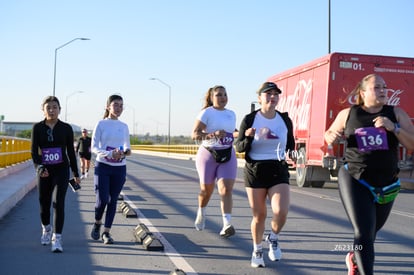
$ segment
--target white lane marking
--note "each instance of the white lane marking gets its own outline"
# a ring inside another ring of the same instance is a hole
[[[296,189],[292,189],[291,187],[291,192],[299,193],[301,194],[310,196],[327,200],[329,200],[337,202],[341,202],[342,201],[338,198],[325,195],[315,193],[303,190]]]
[[[291,192],[294,192],[322,199],[333,201],[337,202],[342,203],[340,199],[338,198],[320,194],[314,193],[307,191],[296,189],[291,189]],[[391,213],[397,215],[410,218],[414,218],[414,214],[407,212],[396,210],[392,210]]]
[[[154,236],[158,238],[164,246],[164,254],[169,257],[169,258],[176,267],[177,268],[182,270],[188,275],[198,275],[195,271],[190,265],[176,250],[167,240],[160,232],[144,215],[132,201],[122,192],[121,192],[124,201],[128,203],[136,212],[139,217],[139,221],[147,226],[150,232],[154,234]]]
[[[412,218],[414,218],[414,214],[407,212],[396,210],[392,210],[391,213],[402,216]]]

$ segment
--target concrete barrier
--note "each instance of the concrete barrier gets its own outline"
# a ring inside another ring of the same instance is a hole
[[[11,211],[14,206],[29,192],[36,186],[36,180],[35,171],[33,167],[32,161],[26,161],[26,162],[18,164],[8,167],[1,169],[0,174],[0,219]]]

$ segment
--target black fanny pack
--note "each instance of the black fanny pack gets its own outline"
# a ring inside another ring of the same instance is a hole
[[[228,147],[230,148],[222,149],[217,149],[209,148],[205,147],[212,155],[217,163],[223,163],[227,162],[231,159],[233,146]]]

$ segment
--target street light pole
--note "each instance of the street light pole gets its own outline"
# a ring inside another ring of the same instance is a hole
[[[136,133],[135,128],[135,108],[133,106],[126,104],[124,105],[128,108],[131,108],[133,112],[133,126],[132,131],[134,137],[135,135],[135,131]]]
[[[328,54],[332,53],[331,52],[331,0],[328,0]]]
[[[169,98],[168,119],[168,145],[170,145],[171,139],[170,131],[171,129],[171,86],[163,81],[157,78],[151,78],[148,80],[154,80],[158,81],[164,85],[168,87],[169,91]]]
[[[65,108],[65,122],[67,122],[67,111],[68,107],[67,102],[68,104],[68,99],[72,96],[78,93],[85,93],[82,91],[76,91],[70,94],[66,97]]]
[[[91,40],[88,38],[75,38],[62,45],[55,49],[54,62],[54,74],[53,91],[53,96],[55,96],[55,92],[56,76],[56,72],[57,56],[57,52],[59,49],[64,47],[73,42],[77,40]]]

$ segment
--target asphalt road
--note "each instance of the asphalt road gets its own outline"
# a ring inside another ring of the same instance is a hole
[[[90,240],[90,231],[94,215],[94,197],[92,176],[83,181],[81,190],[77,193],[68,190],[66,209],[66,220],[63,235],[64,254],[50,253],[50,246],[40,246],[40,223],[38,211],[37,189],[31,191],[10,213],[0,220],[0,274],[168,274],[177,267],[189,274],[239,274],[316,274],[320,275],[347,274],[344,260],[348,247],[352,245],[352,230],[339,199],[336,183],[327,183],[323,189],[297,187],[292,176],[291,187],[291,205],[287,223],[279,238],[284,257],[278,262],[270,262],[265,254],[266,267],[258,269],[250,268],[252,247],[250,229],[251,214],[244,189],[241,168],[234,192],[233,223],[236,229],[236,235],[228,239],[220,238],[218,234],[221,228],[221,218],[217,191],[213,196],[208,209],[208,217],[205,230],[201,232],[195,230],[193,224],[197,208],[198,180],[193,160],[138,154],[133,154],[128,160],[127,181],[123,191],[124,199],[139,217],[127,217],[122,213],[117,214],[111,231],[116,243],[112,245],[105,245],[100,241]],[[414,191],[403,190],[398,197],[391,215],[387,223],[377,236],[375,274],[414,274]],[[149,251],[135,239],[134,231],[139,224],[144,224],[164,246],[164,251]]]

